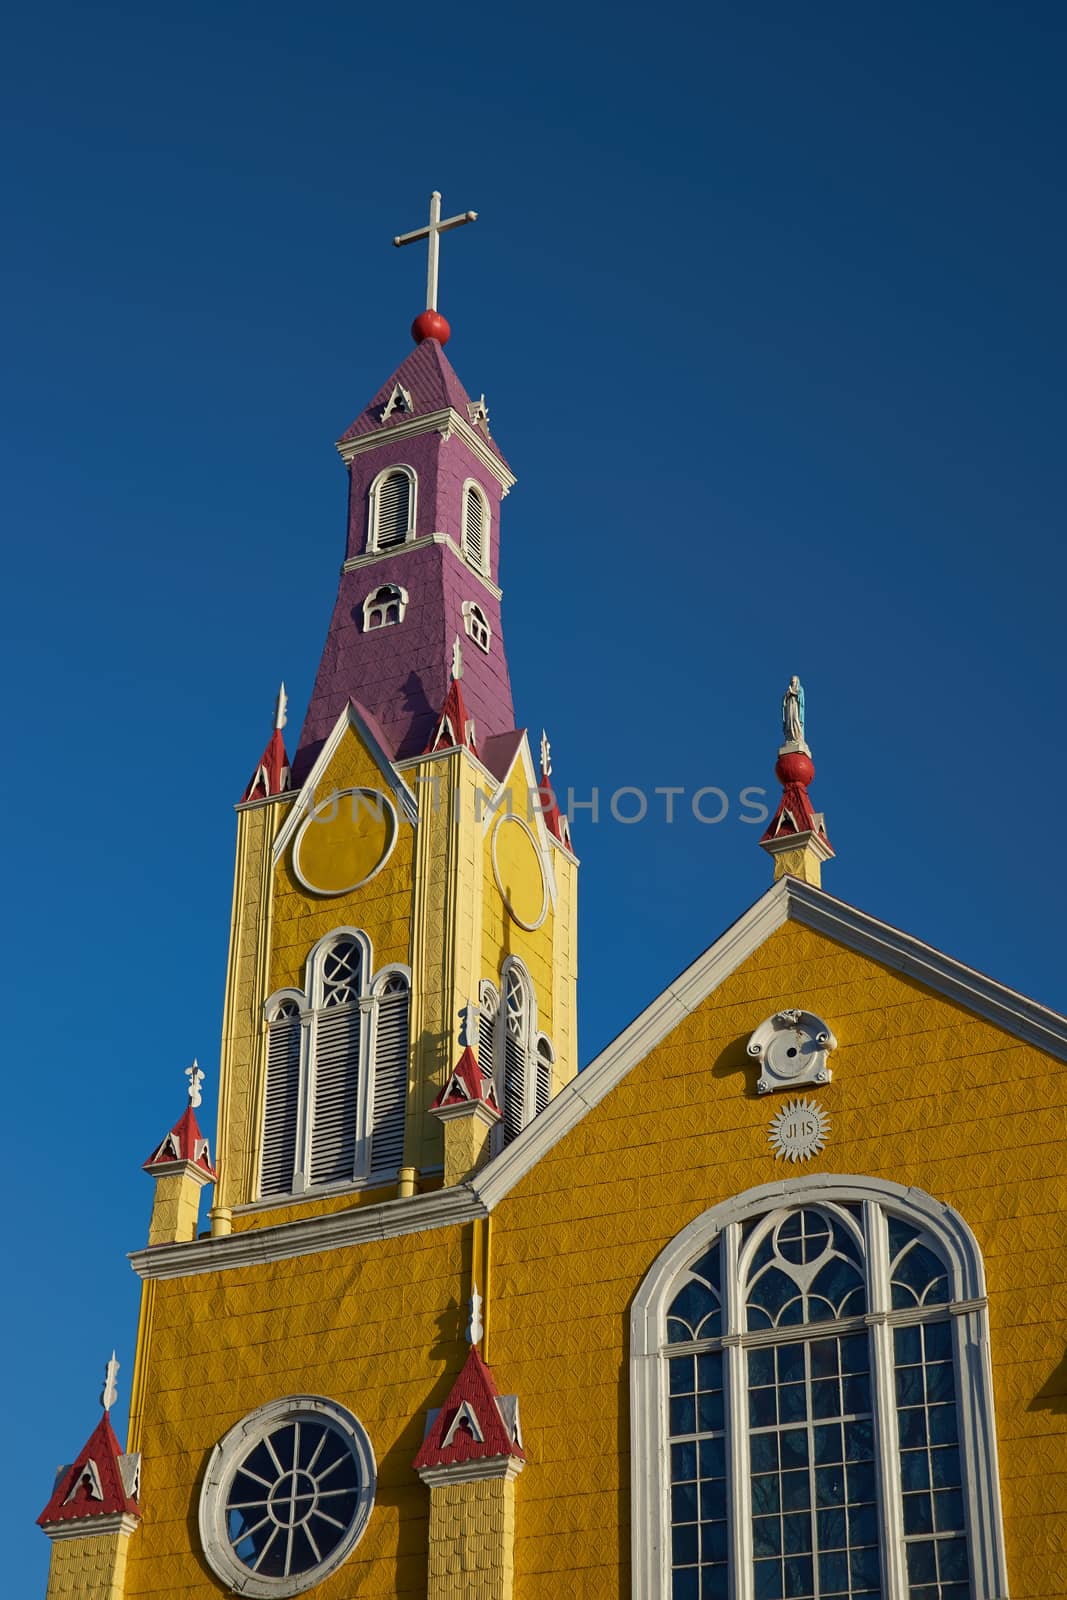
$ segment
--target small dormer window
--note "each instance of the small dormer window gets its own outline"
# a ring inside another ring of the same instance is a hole
[[[370,497],[370,537],[367,548],[374,551],[385,551],[403,544],[414,535],[415,495],[415,473],[407,466],[397,466],[384,471],[372,485]]]
[[[491,645],[492,629],[481,607],[473,601],[465,601],[462,608],[466,633],[483,652],[488,653]]]
[[[403,619],[408,601],[408,592],[402,587],[395,584],[385,584],[372,591],[364,600],[364,631],[367,632],[400,623]]]
[[[463,502],[462,546],[464,555],[473,568],[484,575],[488,572],[490,516],[489,502],[481,486],[470,480],[464,485]]]

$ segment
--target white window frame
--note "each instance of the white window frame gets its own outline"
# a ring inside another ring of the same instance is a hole
[[[368,1076],[367,1144],[366,1159],[368,1175],[372,1172],[375,1184],[392,1175],[403,1163],[403,1154],[396,1169],[372,1168],[373,1148],[374,1114],[378,1053],[378,1033],[379,1003],[390,978],[401,977],[406,985],[408,1009],[408,1071],[410,1075],[412,978],[410,966],[399,963],[391,963],[381,968],[374,976],[371,986],[372,1007],[368,1032],[368,1053],[374,1069]]]
[[[950,1285],[949,1319],[952,1326],[958,1398],[959,1439],[974,1594],[984,1600],[1005,1600],[1008,1592],[1002,1522],[985,1281],[981,1253],[973,1233],[958,1213],[921,1191],[867,1176],[813,1175],[758,1187],[711,1208],[678,1234],[660,1254],[640,1286],[630,1313],[632,1600],[661,1600],[671,1592],[671,1531],[667,1399],[667,1309],[688,1266],[721,1235],[754,1217],[811,1203],[861,1204],[868,1228],[885,1213],[901,1217],[929,1234],[948,1264]],[[747,1410],[740,1279],[722,1284],[726,1331],[723,1337],[727,1451],[727,1490],[733,1600],[752,1600],[754,1579],[748,1499]],[[900,1469],[895,1428],[884,1423],[894,1412],[892,1330],[910,1314],[881,1310],[865,1317],[884,1356],[872,1367],[877,1423],[887,1481],[899,1481]],[[883,1507],[884,1594],[903,1595],[903,1533],[895,1507]]]
[[[463,485],[461,503],[461,549],[465,559],[474,571],[483,576],[489,576],[491,559],[492,517],[491,504],[484,488],[476,479],[468,478]],[[468,544],[466,511],[468,491],[473,491],[481,504],[483,515],[482,519],[483,551],[480,559],[471,552]]]
[[[198,1500],[198,1518],[201,1546],[208,1564],[230,1591],[254,1597],[279,1597],[295,1595],[314,1587],[343,1564],[364,1534],[372,1512],[376,1488],[376,1462],[369,1434],[354,1414],[334,1400],[314,1395],[299,1395],[273,1400],[242,1418],[214,1445]],[[361,1470],[361,1485],[354,1520],[334,1550],[318,1566],[286,1578],[255,1573],[235,1556],[226,1529],[226,1505],[232,1481],[239,1466],[259,1443],[285,1424],[305,1418],[332,1426],[347,1442]]]
[[[407,984],[410,1008],[412,984],[410,968],[394,962],[374,972],[372,943],[364,930],[349,926],[336,927],[315,943],[306,959],[306,991],[289,988],[277,990],[264,1004],[264,1094],[262,1098],[257,1163],[261,1159],[265,1105],[267,1030],[282,1001],[295,1001],[300,1009],[301,1031],[296,1146],[292,1189],[264,1196],[260,1191],[260,1176],[257,1172],[257,1196],[261,1201],[279,1203],[289,1197],[332,1191],[366,1182],[370,1175],[373,1092],[377,1010],[382,985],[391,974],[403,975]],[[324,958],[334,944],[345,939],[358,943],[362,951],[361,991],[358,1002],[361,1011],[354,1167],[350,1177],[325,1184],[312,1184],[309,1177],[314,1129],[315,1073],[318,1020],[324,1012]]]
[[[407,589],[398,584],[388,582],[379,585],[368,594],[363,603],[363,629],[365,633],[401,624],[404,620],[409,598]],[[371,615],[375,612],[387,613],[389,607],[395,605],[399,611],[395,619],[389,619],[387,615],[375,623],[371,623]]]
[[[395,463],[382,469],[372,481],[368,494],[368,528],[367,549],[368,553],[390,554],[398,550],[414,539],[417,522],[417,499],[418,481],[416,471],[405,463]],[[408,527],[402,542],[380,549],[378,542],[379,493],[382,485],[390,476],[397,473],[405,475],[409,481]]]
[[[462,611],[465,632],[477,647],[487,654],[491,651],[492,627],[482,607],[475,601],[467,600],[462,603]]]

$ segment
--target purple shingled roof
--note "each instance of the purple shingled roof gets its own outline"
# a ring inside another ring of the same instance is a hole
[[[372,400],[340,438],[342,443],[356,437],[378,433],[384,436],[391,427],[405,420],[408,415],[428,414],[450,407],[468,421],[470,398],[439,343],[433,339],[427,339],[417,346],[382,386]],[[412,413],[397,409],[382,423],[381,415],[397,383],[411,395]],[[503,463],[504,457],[486,429],[483,434],[489,446]]]

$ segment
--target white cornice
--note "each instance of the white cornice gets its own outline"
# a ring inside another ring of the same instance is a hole
[[[235,803],[234,810],[241,811],[264,808],[278,803],[291,801],[299,791],[294,789],[287,789],[276,794]]]
[[[404,1199],[354,1207],[347,1211],[312,1217],[220,1237],[150,1247],[129,1254],[132,1267],[143,1279],[169,1279],[222,1271],[348,1247],[424,1231],[460,1225],[489,1215],[485,1206],[466,1185]]]
[[[498,1480],[514,1480],[522,1470],[526,1460],[520,1456],[497,1456],[416,1469],[421,1480],[432,1488],[463,1482]]]
[[[435,544],[446,546],[460,562],[465,572],[474,578],[499,601],[503,597],[501,588],[471,565],[467,560],[461,548],[449,534],[441,532],[433,532],[412,539],[383,551],[371,551],[348,559],[342,564],[341,573],[347,573],[378,564]]]
[[[447,408],[399,422],[372,434],[364,434],[338,441],[336,447],[346,465],[358,456],[375,450],[386,444],[435,432],[441,433],[446,441],[454,433],[499,483],[506,495],[516,480],[510,470],[490,448],[483,437],[455,409]]]
[[[132,1534],[140,1524],[140,1516],[126,1512],[115,1512],[61,1520],[42,1524],[43,1530],[51,1540],[61,1540],[94,1537],[115,1533]]]

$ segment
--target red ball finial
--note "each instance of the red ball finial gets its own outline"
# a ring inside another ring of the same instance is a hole
[[[437,311],[428,309],[418,314],[411,327],[412,336],[417,345],[428,339],[433,339],[443,346],[449,339],[451,330],[448,321]]]
[[[777,777],[783,785],[796,784],[806,788],[814,778],[815,770],[811,757],[801,750],[780,752],[775,769]]]

